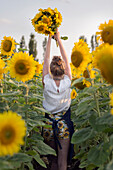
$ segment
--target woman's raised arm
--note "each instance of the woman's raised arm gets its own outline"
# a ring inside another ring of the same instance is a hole
[[[70,67],[70,63],[69,63],[67,55],[62,43],[62,42],[60,38],[60,34],[57,28],[56,33],[54,36],[58,43],[62,57],[65,63],[65,74],[69,76],[70,80],[72,79],[71,68]]]
[[[45,55],[44,60],[43,68],[43,72],[42,81],[43,81],[45,75],[49,73],[50,63],[50,53],[51,39],[53,37],[49,36],[48,38],[48,42],[47,43]]]

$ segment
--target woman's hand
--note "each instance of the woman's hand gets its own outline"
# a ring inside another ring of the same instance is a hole
[[[60,34],[58,30],[58,29],[57,27],[56,32],[53,37],[58,41],[60,40]]]

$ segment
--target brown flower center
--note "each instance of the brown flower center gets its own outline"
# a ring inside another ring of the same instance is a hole
[[[24,75],[28,73],[29,67],[29,66],[26,61],[22,60],[20,61],[18,61],[15,65],[15,69],[18,74]]]
[[[83,54],[82,56],[81,52],[77,51],[74,51],[71,56],[71,60],[73,65],[78,68],[83,60]]]
[[[0,136],[0,142],[4,145],[5,145],[9,144],[13,142],[15,137],[15,130],[10,126],[6,126],[8,127],[4,127],[1,131]]]
[[[88,70],[86,70],[83,72],[83,76],[86,78],[89,78],[89,75]]]
[[[50,31],[46,30],[45,29],[45,34],[50,34]]]
[[[47,23],[45,24],[49,23],[49,18],[43,18],[43,23]]]
[[[11,51],[12,43],[10,40],[5,40],[3,44],[3,50],[7,52],[10,52]]]
[[[39,31],[43,31],[44,30],[44,26],[42,25],[41,24],[38,28]]]
[[[102,39],[105,43],[109,43],[110,45],[113,44],[113,26],[109,26],[105,28],[104,28],[101,34],[102,38]]]

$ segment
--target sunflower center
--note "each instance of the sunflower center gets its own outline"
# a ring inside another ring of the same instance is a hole
[[[12,43],[10,40],[5,40],[3,44],[3,50],[7,52],[11,51]]]
[[[43,18],[43,22],[47,24],[49,21],[49,19],[47,18]]]
[[[46,30],[45,29],[45,34],[50,34],[50,31]]]
[[[89,75],[87,70],[86,69],[83,73],[83,75],[85,78],[89,78]]]
[[[105,28],[104,28],[101,34],[102,38],[102,39],[105,43],[109,43],[110,45],[113,44],[113,26],[109,26]]]
[[[0,135],[0,140],[3,145],[11,144],[14,140],[15,136],[15,131],[11,126],[7,126],[3,128]]]
[[[78,68],[83,60],[83,54],[82,56],[81,52],[77,51],[74,51],[71,56],[71,60],[73,65]]]
[[[38,29],[39,31],[43,31],[44,30],[44,26],[42,25],[38,27]]]
[[[73,98],[75,96],[75,92],[73,92]]]
[[[15,69],[18,74],[24,75],[28,73],[29,67],[29,66],[26,61],[22,60],[20,61],[18,61],[15,65]]]

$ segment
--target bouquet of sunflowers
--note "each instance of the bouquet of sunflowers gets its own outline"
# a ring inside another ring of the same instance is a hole
[[[62,20],[62,16],[60,12],[59,12],[56,7],[54,10],[50,8],[46,8],[48,9],[39,9],[39,13],[37,13],[33,19],[30,21],[32,21],[32,25],[33,25],[36,32],[47,35],[51,35],[51,36],[55,34],[56,32],[56,28],[58,28],[61,24]],[[69,38],[66,36],[61,36],[61,39],[66,40]],[[56,43],[58,47],[57,40],[56,42]],[[54,37],[53,38],[54,40]]]
[[[56,28],[60,26],[62,21],[62,16],[61,14],[57,9],[56,7],[54,10],[50,8],[46,8],[48,9],[39,9],[39,14],[38,12],[32,20],[31,20],[36,32],[47,35],[54,35],[56,31]]]

